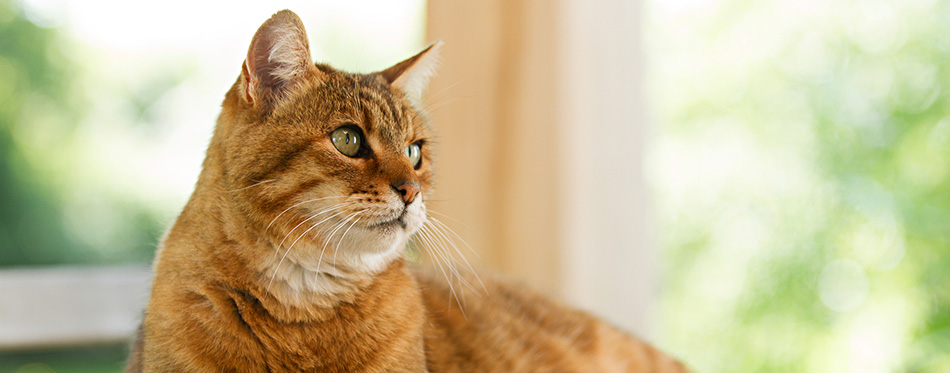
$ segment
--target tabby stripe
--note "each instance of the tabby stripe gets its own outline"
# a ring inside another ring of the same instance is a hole
[[[389,111],[391,114],[391,118],[394,123],[398,123],[400,118],[398,118],[400,112],[397,108],[394,100],[392,94],[385,94],[380,95],[388,106]]]
[[[366,132],[368,133],[373,132],[373,126],[375,117],[368,106],[369,105],[361,105],[360,109],[362,110],[362,114],[364,117],[364,122],[366,126]]]
[[[324,183],[324,179],[313,178],[315,179],[310,179],[297,185],[292,189],[272,198],[264,198],[260,203],[256,204],[259,212],[263,213],[270,212],[284,208],[296,197],[302,192],[315,186]]]
[[[375,101],[373,95],[369,94],[364,94],[366,95],[361,95],[361,102],[363,105],[364,112],[368,113],[367,122],[374,123],[379,120],[384,116],[378,105]]]
[[[307,181],[305,181],[299,184],[291,191],[286,194],[298,194],[310,189],[316,186],[324,183],[326,180],[318,178],[314,178]]]
[[[346,89],[347,92],[356,91],[340,98],[340,105],[339,110],[351,110],[350,105],[345,105],[342,103],[350,102],[354,102],[356,106],[363,116],[364,131],[372,133],[374,121],[371,119],[374,117],[371,113],[367,111],[366,105],[362,103],[367,99],[368,95],[364,89],[365,85],[357,77],[346,75],[345,74],[344,79],[348,87],[356,87]]]
[[[259,175],[254,175],[254,179],[261,180],[271,179],[274,174],[282,173],[290,167],[294,159],[310,147],[310,143],[307,141],[302,141],[289,146],[290,150],[283,152],[277,160],[273,162],[274,166],[268,170]]]
[[[380,113],[383,113],[387,120],[395,122],[395,116],[390,107],[386,105],[384,95],[377,94],[372,96],[374,105]]]
[[[364,128],[365,132],[370,133],[373,129],[373,122],[370,116],[367,115],[366,109],[362,102],[364,94],[363,89],[355,79],[351,79],[356,86],[356,90],[353,94],[349,96],[347,101],[354,101],[356,109],[353,109],[352,105],[346,105],[341,109],[354,112],[362,116],[361,122],[365,126]]]

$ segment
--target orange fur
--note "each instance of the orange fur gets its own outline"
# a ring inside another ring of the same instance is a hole
[[[485,281],[485,296],[464,289],[450,289],[446,280],[407,265],[401,254],[410,236],[425,223],[425,202],[432,178],[426,119],[416,106],[419,92],[437,51],[437,44],[383,72],[365,75],[344,73],[325,65],[313,65],[302,23],[291,11],[280,11],[261,26],[253,40],[239,78],[227,93],[196,189],[159,249],[151,298],[127,371],[240,371],[371,371],[505,372],[520,371],[685,371],[678,363],[653,348],[584,314],[502,281]],[[330,138],[342,126],[361,132],[363,147],[354,157],[343,155]],[[421,145],[421,163],[415,168],[406,155],[406,146]],[[465,315],[450,300],[452,291],[460,291]]]

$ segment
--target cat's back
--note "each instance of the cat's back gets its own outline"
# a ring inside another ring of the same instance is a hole
[[[428,319],[425,332],[426,354],[430,371],[449,372],[541,372],[545,371],[570,372],[672,372],[687,371],[682,365],[649,345],[621,332],[583,312],[571,309],[526,288],[500,279],[465,277],[471,288],[461,281],[448,282],[442,274],[416,268],[415,273],[422,293]]]

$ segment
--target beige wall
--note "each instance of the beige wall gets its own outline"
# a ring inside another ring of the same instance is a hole
[[[646,130],[641,93],[640,10],[639,1],[567,1],[492,0],[476,2],[429,0],[427,34],[431,40],[444,39],[443,62],[429,89],[427,101],[438,137],[436,190],[430,208],[455,219],[441,219],[468,241],[481,257],[480,265],[514,276],[545,292],[592,311],[621,326],[648,335],[648,314],[654,284],[652,246],[647,227],[648,208],[641,167]]]

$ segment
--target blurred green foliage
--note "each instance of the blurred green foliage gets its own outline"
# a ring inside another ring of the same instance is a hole
[[[78,192],[77,182],[71,175],[84,172],[70,152],[78,147],[94,147],[98,144],[78,144],[73,138],[82,117],[87,99],[75,79],[84,72],[71,57],[69,48],[57,30],[38,26],[26,18],[16,2],[0,0],[0,266],[67,264],[94,264],[128,262],[146,262],[151,258],[161,227],[154,213],[129,199],[100,192]],[[113,239],[101,241],[118,247],[104,247],[89,239],[77,239],[77,236],[99,237],[105,235]],[[121,170],[113,170],[116,178],[124,177]]]
[[[700,372],[787,371],[830,372],[849,371],[950,371],[950,114],[950,3],[927,1],[852,1],[826,2],[722,0],[690,3],[694,8],[652,2],[647,29],[651,105],[659,127],[650,167],[656,195],[665,261],[665,286],[661,302],[663,344]]]
[[[97,373],[122,372],[128,352],[128,346],[97,346],[62,349],[52,349],[33,351],[0,352],[0,371],[4,372],[27,373]]]
[[[85,73],[71,55],[69,43],[58,30],[39,26],[29,20],[16,2],[0,0],[0,267],[67,264],[100,264],[150,261],[162,227],[155,214],[138,202],[104,192],[87,183],[81,192],[74,175],[85,173],[73,152],[78,148],[99,145],[78,143],[74,138],[89,102],[77,78]],[[32,351],[0,351],[0,372],[120,372],[128,351],[125,345]],[[108,237],[113,247],[104,247],[88,237]],[[123,177],[121,170],[114,170],[116,179]],[[88,239],[78,239],[76,235],[85,235]]]

